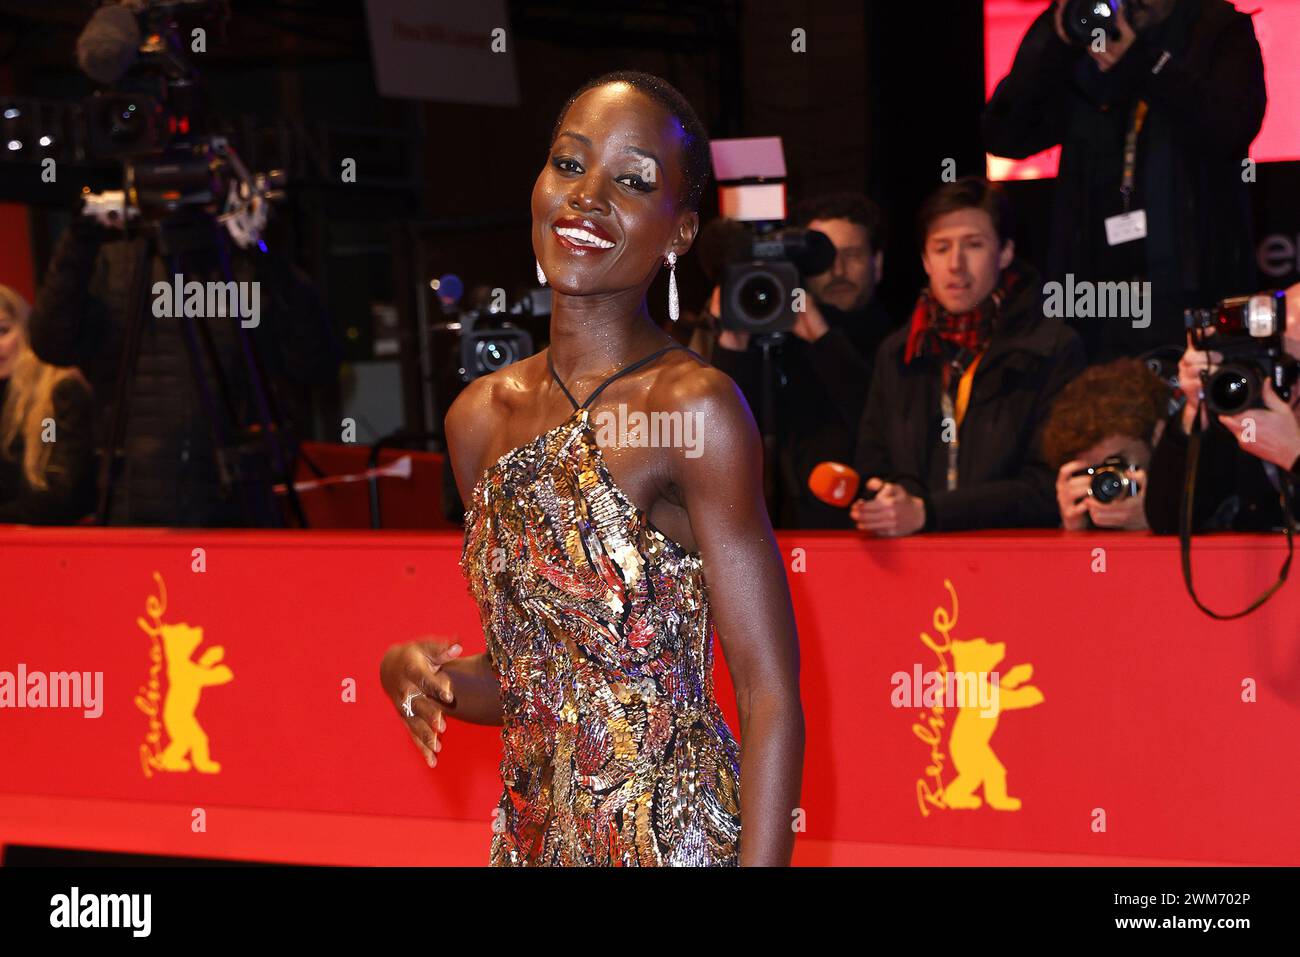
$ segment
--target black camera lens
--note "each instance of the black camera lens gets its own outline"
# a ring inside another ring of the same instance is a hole
[[[783,307],[782,293],[776,282],[769,275],[762,273],[755,273],[746,279],[737,293],[737,302],[744,314],[752,324],[756,325],[772,319]]]
[[[505,341],[493,339],[485,339],[477,343],[476,356],[482,368],[490,372],[496,371],[516,361],[517,357],[512,343]]]
[[[1106,470],[1096,474],[1091,485],[1093,497],[1103,503],[1109,503],[1124,496],[1127,491],[1127,481],[1123,475],[1113,470]]]
[[[1062,22],[1066,34],[1077,47],[1086,47],[1092,44],[1097,30],[1101,30],[1112,40],[1118,38],[1117,16],[1122,0],[1068,0],[1063,11]]]
[[[1211,376],[1206,388],[1206,401],[1211,411],[1217,414],[1235,415],[1259,403],[1262,394],[1260,373],[1249,365],[1226,364]]]
[[[108,137],[114,144],[123,145],[129,145],[141,136],[144,125],[141,112],[135,103],[123,103],[120,107],[111,111],[108,116],[109,124]]]

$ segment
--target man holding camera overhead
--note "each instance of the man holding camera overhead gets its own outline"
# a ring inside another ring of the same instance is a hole
[[[1076,324],[1093,362],[1183,343],[1183,311],[1257,289],[1247,182],[1253,181],[1247,150],[1261,128],[1266,102],[1262,57],[1250,17],[1223,0],[1057,0],[1036,19],[1021,42],[1010,73],[1000,82],[984,111],[983,132],[986,148],[994,155],[1022,159],[1059,144],[1061,149],[1044,277],[1048,281],[1134,282],[1150,280],[1151,308],[1139,322],[1127,316],[1081,318]]]

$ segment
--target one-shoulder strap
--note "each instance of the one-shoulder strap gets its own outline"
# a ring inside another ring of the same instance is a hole
[[[687,349],[682,344],[674,342],[636,361],[608,377],[603,381],[581,405],[577,403],[554,369],[549,348],[547,350],[548,366],[552,375],[576,409],[587,407],[599,394],[603,389],[618,378],[652,361],[662,355],[675,349]]]

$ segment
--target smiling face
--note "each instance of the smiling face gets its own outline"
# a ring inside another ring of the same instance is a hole
[[[934,296],[949,313],[962,313],[971,310],[992,293],[997,286],[1001,271],[1010,265],[1014,257],[1014,244],[1010,239],[1004,244],[1000,243],[992,218],[984,209],[968,207],[952,211],[936,218],[929,226],[922,255],[923,263]]]
[[[681,256],[688,250],[698,228],[698,214],[681,207],[685,185],[682,172],[683,128],[670,112],[628,83],[610,83],[587,91],[574,101],[560,124],[560,131],[534,187],[531,201],[534,251],[549,284],[560,294],[583,296],[639,289],[642,295],[670,250]]]

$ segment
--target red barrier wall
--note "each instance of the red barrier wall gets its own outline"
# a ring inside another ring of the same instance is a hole
[[[1300,737],[1300,585],[1291,582],[1260,611],[1239,622],[1214,622],[1197,612],[1182,589],[1176,542],[1137,534],[971,534],[879,541],[838,533],[782,533],[800,634],[807,747],[796,863],[1300,863],[1300,771],[1290,758]],[[458,569],[459,533],[67,529],[0,528],[0,672],[103,672],[102,715],[93,719],[72,708],[0,708],[0,842],[323,863],[477,864],[486,862],[492,809],[500,792],[498,730],[451,723],[437,769],[426,767],[378,685],[378,661],[388,644],[432,633],[457,637],[471,654],[484,647],[477,615]],[[1284,550],[1274,539],[1231,536],[1198,540],[1195,565],[1209,603],[1236,608],[1272,579]],[[942,659],[949,670],[998,671],[1001,709],[935,710],[935,702],[894,704],[895,676],[938,670]],[[216,773],[159,770],[148,759],[172,742],[206,733]],[[958,766],[985,799],[979,808],[952,808]],[[994,809],[999,765],[1019,809]],[[720,664],[718,689],[723,708],[738,733],[731,687]],[[225,677],[230,680],[201,688],[196,708],[182,700],[193,680]],[[165,729],[150,721],[169,700],[175,712]],[[155,647],[159,656],[155,697],[149,695]]]

